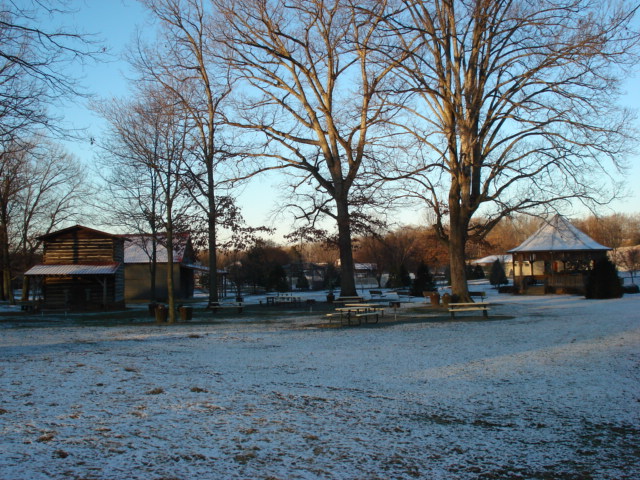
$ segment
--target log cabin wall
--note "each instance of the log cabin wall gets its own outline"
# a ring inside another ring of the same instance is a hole
[[[46,307],[54,309],[77,310],[93,310],[106,309],[124,306],[124,302],[118,302],[115,298],[115,280],[113,275],[109,276],[103,275],[101,276],[67,276],[47,277],[44,282],[43,291]],[[104,301],[104,281],[106,281],[106,305]]]
[[[118,262],[120,265],[115,275],[114,282],[115,282],[113,299],[116,304],[124,306],[125,302],[125,275],[124,252],[124,239],[120,238],[113,238],[113,261]]]
[[[123,241],[119,239],[104,237],[98,237],[88,232],[77,230],[59,236],[51,239],[44,244],[43,264],[85,264],[115,262],[113,261],[123,262],[124,257],[123,248]],[[116,249],[116,243],[120,243],[120,249]],[[118,252],[120,258],[116,259]]]

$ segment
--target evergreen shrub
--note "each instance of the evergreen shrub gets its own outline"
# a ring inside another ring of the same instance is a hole
[[[597,299],[620,298],[623,294],[623,289],[615,266],[606,256],[595,261],[594,267],[588,274],[585,292],[585,297],[591,299]]]

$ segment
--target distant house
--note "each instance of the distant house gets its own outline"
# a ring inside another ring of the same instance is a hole
[[[39,237],[44,247],[42,263],[34,266],[24,273],[32,279],[32,284],[39,285],[41,298],[44,308],[72,310],[90,310],[119,308],[124,307],[124,237],[77,225]]]
[[[291,288],[295,288],[298,283],[300,275],[304,275],[306,277],[308,284],[308,289],[315,290],[323,288],[325,281],[325,276],[327,268],[326,264],[320,264],[308,262],[299,263],[284,265],[283,268],[287,276],[287,281]]]
[[[606,256],[610,248],[599,244],[574,226],[564,217],[557,215],[545,223],[531,236],[519,246],[509,251],[513,256],[513,272],[515,293],[534,294],[557,293],[573,293],[584,294],[587,274],[593,267],[595,260]]]
[[[151,272],[153,245],[153,237],[149,235],[126,235],[124,251],[125,275],[125,297],[127,302],[149,301],[154,298],[151,283]],[[193,298],[195,280],[194,275],[195,270],[209,270],[204,267],[195,264],[195,257],[189,233],[182,233],[174,236],[173,245],[173,271],[174,295],[179,299]],[[168,259],[165,237],[159,236],[156,242],[156,272],[155,299],[163,301],[168,297],[167,275]]]
[[[496,260],[499,260],[507,276],[513,276],[513,259],[512,255],[501,254],[503,255],[491,255],[469,262],[473,265],[478,265],[482,268],[484,272],[486,277],[488,277],[491,271],[491,269]]]

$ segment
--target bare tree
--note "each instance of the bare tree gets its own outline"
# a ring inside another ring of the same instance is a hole
[[[34,257],[40,246],[39,236],[49,233],[67,222],[81,210],[81,199],[86,200],[88,194],[80,163],[59,146],[41,137],[33,137],[31,141],[5,144],[0,152],[0,241],[2,254],[3,284],[3,292],[8,300],[13,301],[12,280],[18,267],[28,268],[33,262]],[[28,277],[23,277],[22,300],[27,299],[29,290]]]
[[[613,252],[613,260],[618,267],[627,271],[633,284],[635,284],[635,277],[640,268],[640,246],[630,246],[628,247],[623,247]]]
[[[40,237],[49,233],[72,221],[80,213],[91,195],[83,167],[78,159],[68,153],[59,145],[44,140],[36,144],[30,155],[29,161],[25,168],[28,181],[19,196],[20,208],[20,216],[14,226],[17,239],[15,252],[20,253],[25,267],[30,266],[41,246]],[[22,300],[28,300],[30,286],[28,277],[24,275],[21,296]]]
[[[389,272],[393,264],[391,260],[387,246],[384,242],[384,238],[379,235],[368,235],[358,239],[358,247],[355,253],[356,260],[362,263],[368,263],[375,264],[375,277],[379,288],[382,287],[382,276],[385,272]]]
[[[233,182],[237,175],[229,172],[229,149],[222,136],[223,104],[231,89],[226,67],[214,62],[216,32],[212,31],[213,21],[204,0],[139,0],[160,23],[159,41],[150,46],[139,39],[130,60],[140,73],[142,82],[149,81],[162,84],[165,88],[169,89],[188,115],[193,127],[191,131],[194,154],[199,162],[191,163],[189,173],[193,181],[192,197],[207,216],[209,262],[209,306],[217,304],[219,287],[217,273],[218,230],[227,227],[234,227],[233,214],[237,210],[230,192]],[[233,204],[233,212],[228,209]]]
[[[387,23],[402,44],[400,51],[389,49],[390,55],[412,54],[403,64],[402,77],[414,95],[408,121],[402,124],[423,148],[405,164],[395,163],[400,176],[410,177],[413,183],[409,191],[435,212],[436,232],[449,249],[453,292],[469,301],[465,272],[465,247],[469,238],[482,239],[502,217],[518,211],[544,210],[564,201],[577,200],[592,205],[608,201],[616,194],[615,174],[621,167],[629,144],[631,115],[616,104],[625,67],[636,64],[639,34],[633,28],[638,9],[637,2],[613,2],[594,0],[533,1],[523,0],[402,0],[402,7]],[[472,221],[477,212],[483,217]]]
[[[123,148],[121,135],[109,135],[104,139],[98,139],[97,144],[101,151],[99,158],[103,168],[101,175],[105,187],[95,209],[102,212],[102,222],[139,235],[140,240],[137,245],[149,256],[150,300],[153,304],[157,299],[157,290],[156,286],[158,241],[161,229],[161,220],[165,215],[165,210],[158,187],[158,172],[153,166],[142,164],[128,148]],[[94,105],[94,109],[112,125],[129,124],[131,112],[131,106],[129,102],[112,99]],[[149,234],[149,242],[145,241]]]
[[[639,231],[640,223],[632,216],[619,213],[603,216],[593,215],[573,222],[576,226],[598,242],[615,250],[629,243],[635,232]]]
[[[138,92],[136,101],[116,103],[102,111],[109,124],[109,136],[103,147],[108,148],[115,164],[130,174],[129,185],[122,185],[118,188],[141,193],[137,199],[133,194],[131,200],[140,218],[149,225],[157,229],[156,241],[162,242],[167,252],[167,281],[169,322],[175,322],[175,303],[173,283],[173,271],[174,233],[181,230],[193,220],[190,216],[190,203],[186,199],[190,186],[184,175],[189,156],[188,132],[192,127],[181,103],[172,96],[172,92],[161,86],[155,89],[147,88]],[[141,186],[140,178],[150,181],[149,185]]]
[[[11,284],[10,245],[10,226],[15,208],[18,203],[18,196],[27,183],[27,179],[24,173],[24,147],[11,142],[3,148],[0,159],[0,258],[2,269],[2,298],[14,303],[13,289]]]
[[[48,108],[52,105],[58,105],[63,98],[72,98],[83,93],[79,87],[77,78],[68,66],[81,62],[90,61],[98,55],[99,48],[92,38],[73,29],[59,27],[44,28],[43,18],[54,19],[65,16],[69,11],[67,0],[27,0],[3,2],[0,11],[0,136],[4,138],[19,132],[26,137],[41,129],[58,134],[66,133],[59,118]]]
[[[224,47],[221,52],[237,77],[239,85],[236,91],[244,95],[238,102],[232,124],[251,133],[254,138],[262,138],[262,150],[253,152],[267,162],[267,168],[283,169],[291,175],[292,202],[287,206],[297,210],[296,218],[315,226],[320,218],[329,217],[336,225],[340,258],[342,295],[356,295],[351,237],[358,220],[366,221],[364,213],[374,199],[370,192],[367,172],[378,156],[384,155],[383,144],[386,138],[385,121],[395,110],[386,99],[385,84],[392,68],[389,62],[383,62],[372,46],[380,40],[378,26],[387,2],[373,1],[360,2],[371,8],[369,12],[346,0],[296,0],[289,2],[281,0],[250,0],[242,2],[214,0],[220,12],[220,40]]]

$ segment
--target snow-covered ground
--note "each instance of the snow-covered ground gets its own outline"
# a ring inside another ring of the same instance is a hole
[[[375,328],[315,328],[312,321],[196,323],[167,326],[147,325],[90,326],[41,324],[27,328],[4,322],[0,327],[0,479],[411,479],[640,479],[640,294],[616,300],[591,301],[571,296],[525,297],[498,295],[489,289],[492,303],[491,319],[425,317],[422,322],[390,324]]]

